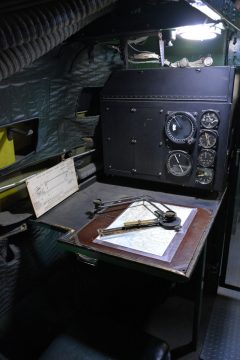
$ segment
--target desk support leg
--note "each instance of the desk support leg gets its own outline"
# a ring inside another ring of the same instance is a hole
[[[192,340],[191,344],[192,346],[192,350],[195,351],[197,350],[199,336],[199,332],[201,316],[202,304],[203,296],[204,274],[205,270],[206,252],[206,243],[200,256],[198,264],[196,270],[196,283],[195,292],[194,305],[194,309],[192,335]]]
[[[192,328],[192,339],[190,343],[184,345],[179,347],[172,350],[171,354],[173,360],[178,359],[187,354],[196,351],[197,349],[199,337],[199,331],[200,325],[201,313],[203,294],[203,283],[205,267],[206,251],[206,244],[201,253],[195,270],[194,283],[194,299],[193,297],[194,305],[193,321]]]

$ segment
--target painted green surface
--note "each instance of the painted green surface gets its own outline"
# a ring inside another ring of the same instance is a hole
[[[165,49],[165,59],[167,59],[171,62],[177,61],[185,57],[190,61],[195,61],[201,58],[201,57],[212,56],[213,60],[213,66],[219,66],[224,65],[225,61],[226,43],[226,39],[227,35],[226,31],[214,39],[210,40],[200,41],[195,41],[185,40],[178,37],[173,43],[172,47],[166,46]],[[157,36],[152,36],[147,39],[143,44],[134,46],[138,49],[144,51],[151,51],[159,54],[159,45]],[[129,67],[132,68],[159,68],[161,64],[153,63],[143,63],[141,64],[130,64]],[[136,53],[129,48],[129,55]]]
[[[224,65],[225,53],[225,35],[223,34],[214,39],[210,40],[200,41],[192,41],[186,40],[179,38],[174,42],[174,46],[166,48],[165,55],[168,60],[172,62],[179,60],[185,56],[189,61],[194,61],[206,56],[211,55],[213,59],[213,65],[217,66]]]

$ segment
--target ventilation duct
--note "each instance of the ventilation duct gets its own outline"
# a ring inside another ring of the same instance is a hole
[[[0,81],[19,71],[61,43],[74,34],[86,25],[109,10],[111,5],[117,0],[72,0],[64,1],[40,1],[40,5],[17,11],[5,14],[1,10],[0,21]],[[12,5],[16,3],[24,5],[28,1],[12,1]],[[0,5],[0,9],[5,5]]]

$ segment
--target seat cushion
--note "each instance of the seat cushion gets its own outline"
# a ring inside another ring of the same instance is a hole
[[[65,360],[114,360],[110,356],[101,353],[97,351],[83,343],[79,342],[76,338],[64,334],[57,337],[50,345],[44,353],[40,356],[39,360],[60,360],[58,359]]]
[[[88,346],[86,343],[82,342],[70,335],[62,334],[53,341],[44,353],[40,356],[39,360],[111,360],[122,359],[151,360],[170,360],[171,358],[168,346],[166,343],[150,335],[146,334],[144,336],[141,343],[136,344],[134,340],[136,340],[135,338],[128,345],[123,343],[118,355],[112,356],[100,350],[96,350],[92,347]]]

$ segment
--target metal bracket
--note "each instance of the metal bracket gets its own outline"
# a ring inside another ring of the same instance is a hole
[[[1,240],[5,239],[9,237],[17,234],[27,230],[27,225],[28,224],[24,223],[14,229],[10,231],[5,234],[0,236],[0,240]]]

